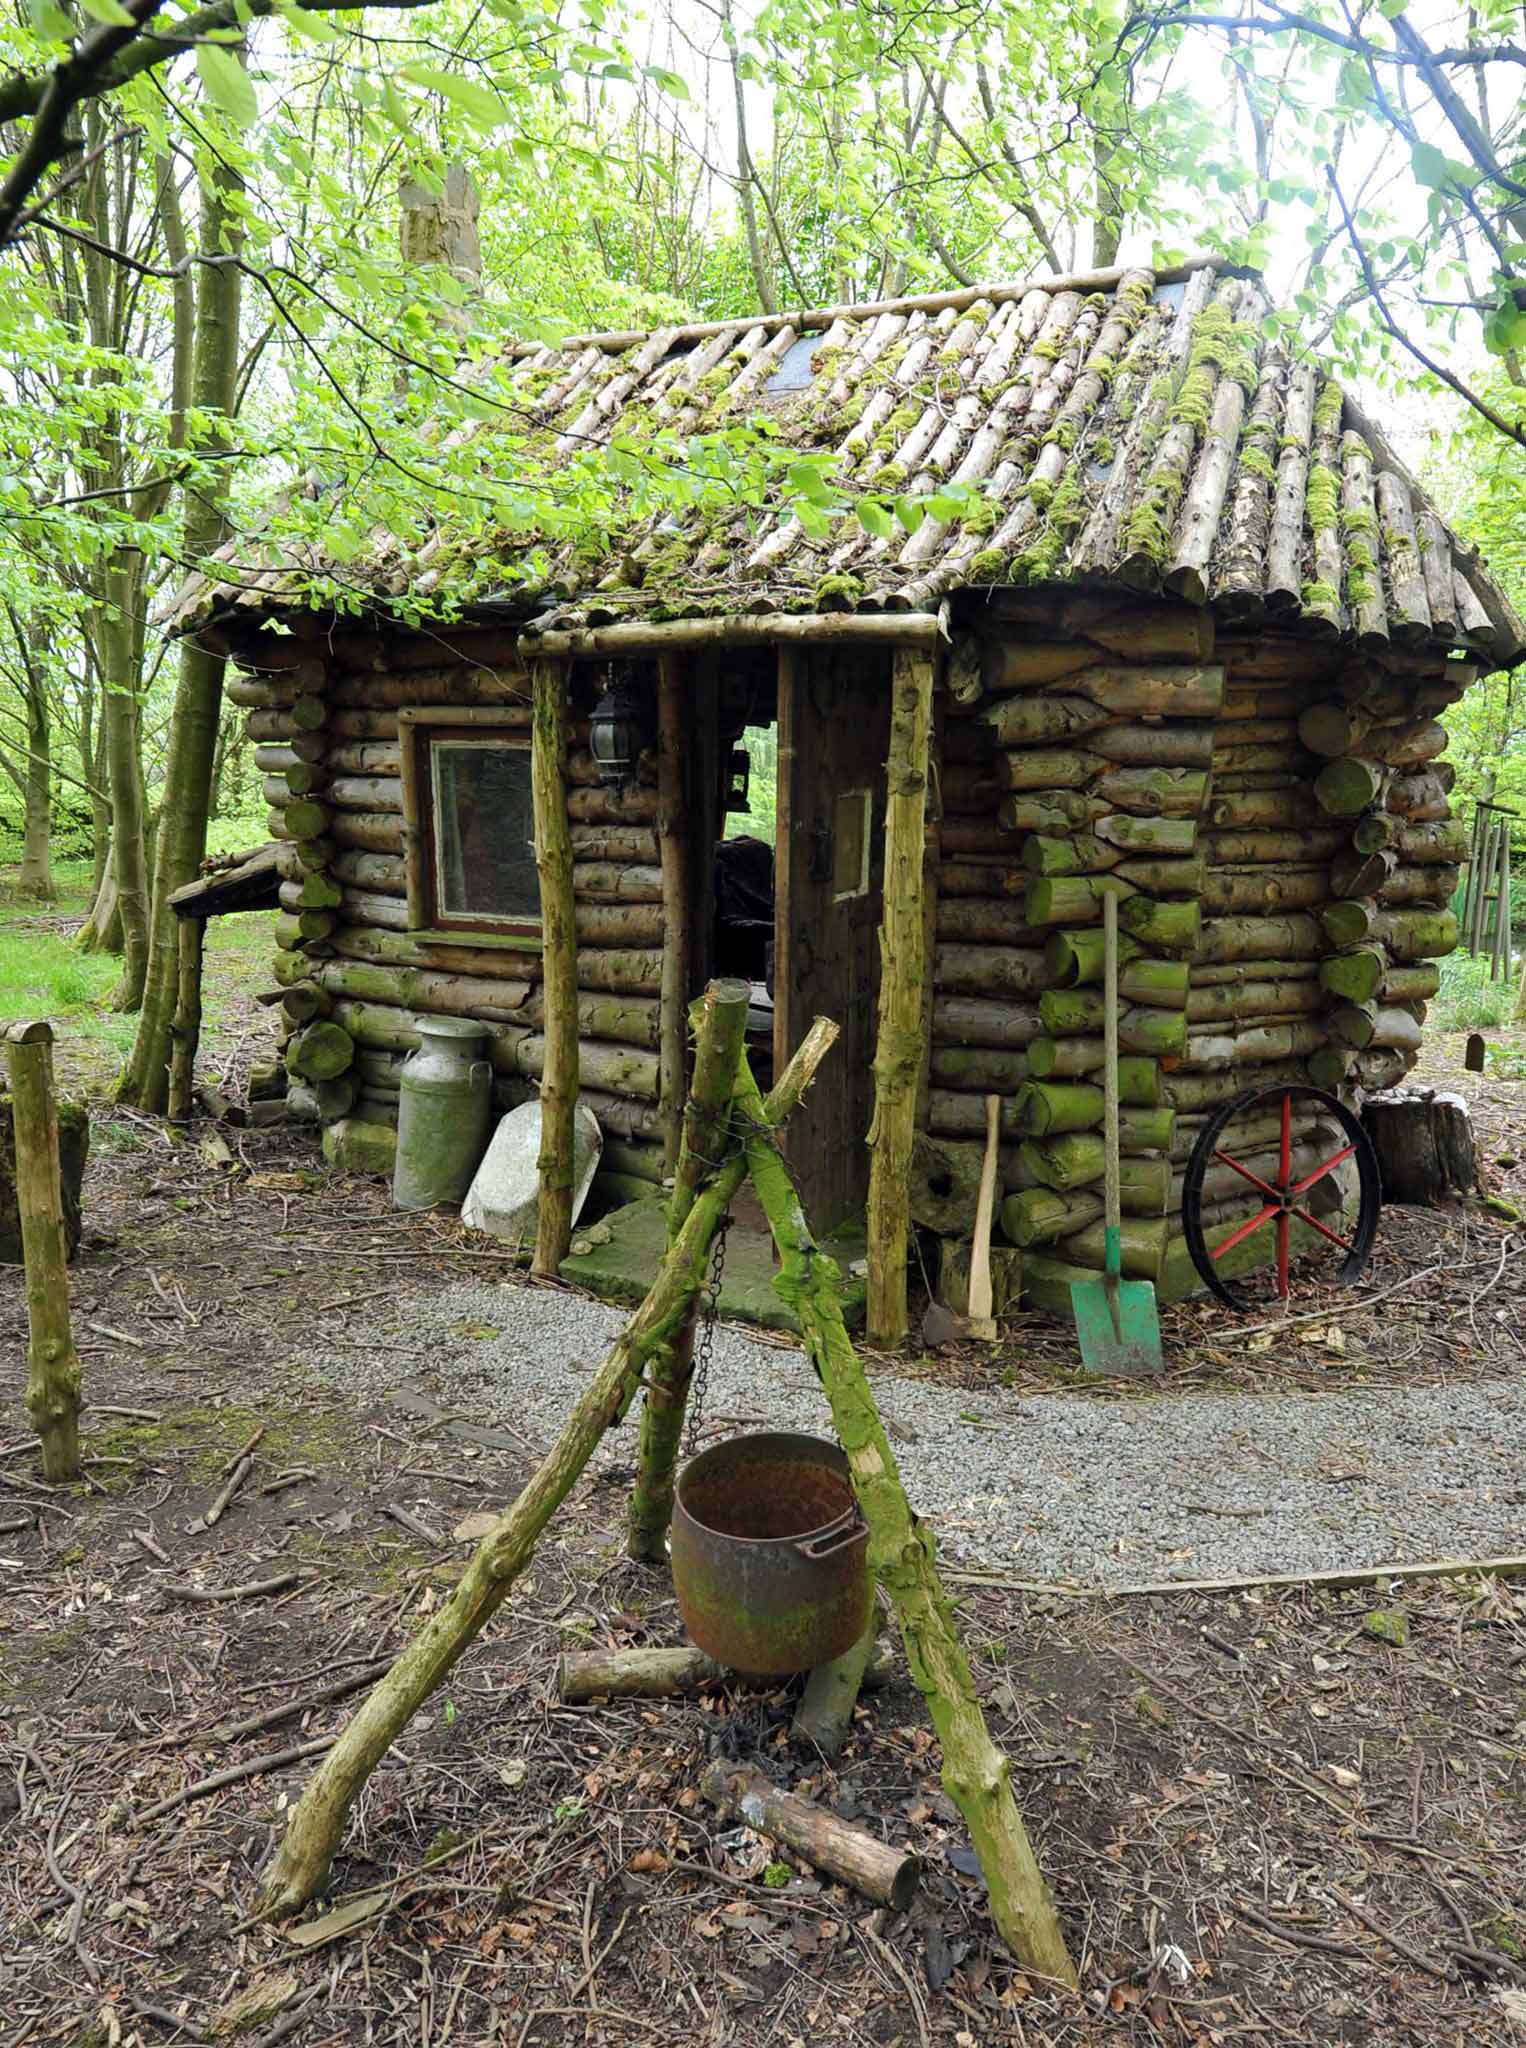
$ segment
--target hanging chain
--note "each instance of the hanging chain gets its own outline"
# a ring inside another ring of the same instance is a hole
[[[713,1353],[714,1335],[725,1256],[727,1234],[732,1220],[729,1210],[722,1218],[713,1243],[707,1287],[694,1350],[694,1362],[690,1378],[684,1447],[687,1456],[697,1451]]]

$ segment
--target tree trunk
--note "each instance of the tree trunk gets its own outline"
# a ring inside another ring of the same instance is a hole
[[[138,667],[133,619],[142,594],[137,555],[119,549],[111,556],[106,569],[106,597],[100,629],[104,676],[102,715],[112,803],[112,869],[115,913],[121,920],[123,972],[111,999],[113,1008],[130,1012],[139,1006],[146,976],[149,888],[139,734]]]
[[[44,1477],[56,1482],[80,1476],[78,1428],[81,1372],[71,1328],[56,1105],[54,1097],[51,1026],[45,1022],[11,1024],[6,1035],[12,1103],[17,1205],[22,1237],[29,1333],[26,1410],[40,1441]]]
[[[177,918],[178,964],[176,1000],[172,1023],[167,1112],[172,1120],[185,1121],[191,1116],[194,1090],[194,1071],[202,1018],[202,971],[206,921],[197,917]]]
[[[23,775],[24,816],[22,854],[16,886],[18,896],[37,901],[52,901],[56,894],[51,871],[52,790],[51,759],[51,727],[42,669],[34,668],[29,649],[21,652],[27,671],[23,689],[27,739],[27,755]]]
[[[307,1785],[263,1884],[263,1910],[270,1915],[295,1912],[322,1887],[350,1809],[374,1766],[495,1612],[531,1557],[538,1537],[586,1465],[606,1428],[625,1404],[628,1388],[687,1317],[702,1281],[712,1238],[747,1169],[740,1152],[704,1184],[674,1244],[666,1252],[648,1294],[573,1407],[560,1436],[515,1503],[481,1542],[450,1599],[415,1635],[365,1701]],[[768,1123],[781,1122],[798,1100],[837,1035],[837,1026],[818,1019],[762,1108]]]
[[[533,667],[532,781],[536,859],[540,882],[546,1034],[541,1084],[542,1132],[538,1163],[539,1193],[533,1272],[554,1277],[567,1254],[571,1231],[574,1129],[579,1073],[577,993],[577,946],[573,899],[573,868],[565,782],[568,671],[565,664],[544,661]]]
[[[933,663],[926,653],[897,651],[894,657],[891,736],[887,770],[884,879],[879,939],[881,966],[878,1024],[874,1061],[875,1105],[869,1135],[870,1167],[867,1220],[868,1264],[867,1336],[872,1344],[888,1348],[901,1344],[907,1329],[907,1260],[911,1166],[917,1100],[926,1043],[923,1012],[926,942],[925,891],[925,828],[933,690]]]
[[[180,961],[178,922],[168,900],[174,891],[193,879],[204,856],[222,704],[223,657],[190,636],[181,642],[179,674],[170,726],[156,847],[141,1008],[133,1046],[117,1089],[117,1098],[149,1113],[166,1108]],[[221,457],[236,402],[239,349],[240,273],[235,263],[206,263],[198,271],[191,403],[211,446],[200,451],[211,455],[185,493],[183,552],[189,564],[205,562],[224,541],[232,465]],[[202,255],[236,254],[242,240],[236,208],[242,178],[220,155],[211,155],[203,176],[200,236]]]

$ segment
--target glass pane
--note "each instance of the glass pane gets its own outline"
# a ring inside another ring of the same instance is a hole
[[[517,922],[540,920],[539,882],[534,856],[530,750],[494,742],[434,740],[431,749],[438,911],[441,917],[499,918]]]
[[[834,901],[865,894],[868,886],[870,809],[871,792],[866,789],[838,794],[834,806],[832,857],[832,882]]]

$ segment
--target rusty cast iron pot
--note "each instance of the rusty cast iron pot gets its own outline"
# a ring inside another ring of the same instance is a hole
[[[680,1609],[691,1639],[716,1660],[747,1676],[780,1676],[810,1669],[844,1653],[868,1627],[872,1596],[867,1564],[868,1533],[853,1495],[846,1458],[837,1446],[806,1435],[779,1432],[748,1435],[723,1442],[691,1459],[678,1478],[671,1528],[671,1565]]]

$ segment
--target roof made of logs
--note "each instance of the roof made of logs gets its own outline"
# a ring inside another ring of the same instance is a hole
[[[1221,616],[1275,622],[1362,646],[1462,648],[1503,666],[1526,653],[1526,630],[1474,550],[1449,529],[1371,420],[1273,325],[1256,281],[1201,260],[1172,271],[1139,269],[725,323],[581,337],[522,350],[513,367],[509,424],[476,426],[459,441],[462,474],[495,435],[513,435],[518,459],[563,464],[587,448],[662,436],[666,446],[748,419],[766,419],[772,443],[797,455],[830,456],[829,478],[848,501],[925,497],[953,483],[973,488],[915,526],[847,516],[814,538],[793,515],[785,463],[774,502],[634,520],[605,549],[507,533],[498,547],[442,527],[411,551],[385,532],[341,574],[375,599],[425,605],[470,590],[469,611],[525,616],[538,628],[782,611],[929,610],[956,591],[1062,581],[1110,584],[1211,604]],[[226,581],[199,580],[180,594],[177,624],[305,608],[322,556],[299,546],[262,560],[246,536],[222,550]]]

